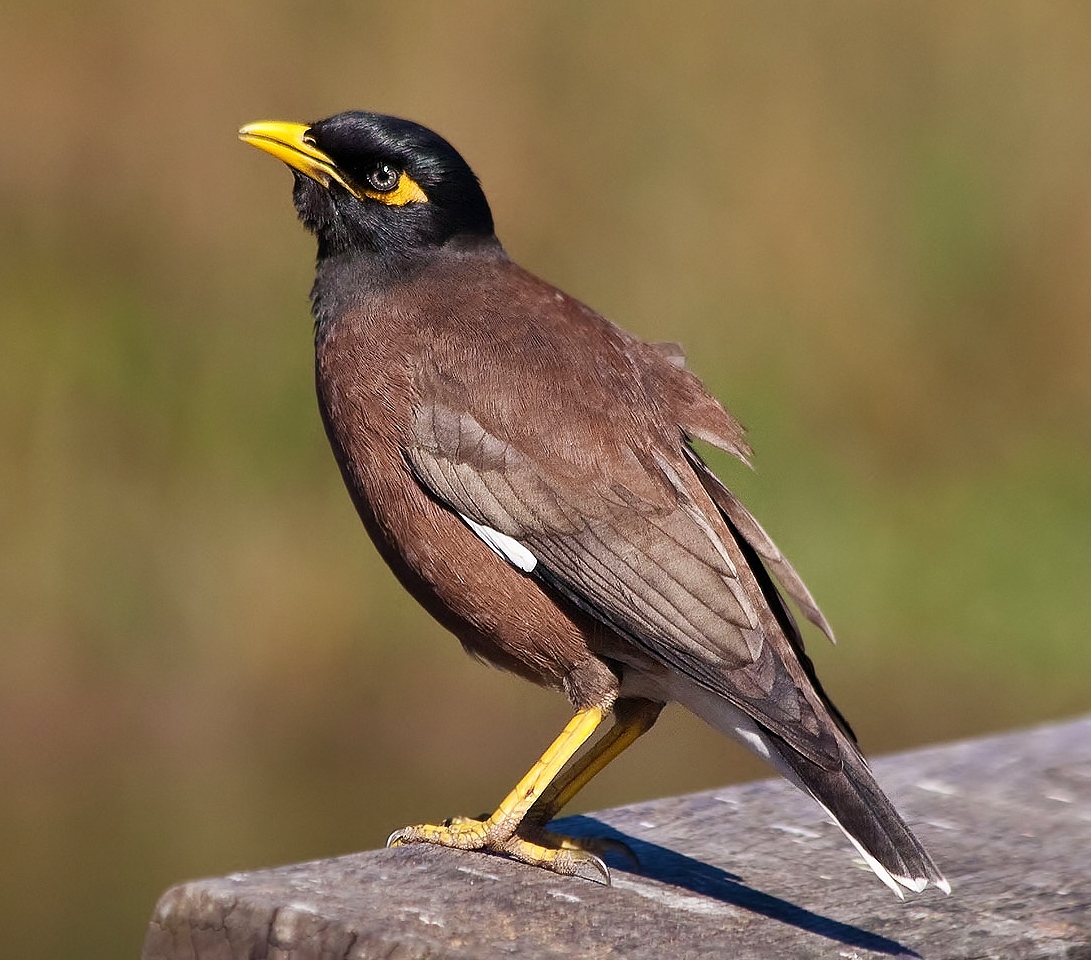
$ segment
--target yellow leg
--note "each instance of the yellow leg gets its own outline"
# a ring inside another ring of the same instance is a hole
[[[507,853],[527,862],[538,863],[564,873],[575,873],[575,865],[567,861],[581,859],[570,854],[560,858],[561,851],[548,849],[516,837],[515,832],[527,814],[565,765],[595,731],[605,716],[606,711],[598,706],[580,710],[541,757],[502,802],[493,814],[484,820],[459,817],[440,825],[424,824],[407,827],[395,832],[388,840],[388,847],[418,842],[426,842],[462,849],[489,849]]]
[[[541,824],[549,822],[600,772],[653,726],[662,710],[663,704],[645,700],[624,700],[615,706],[615,721],[610,730],[584,755],[544,790],[530,813],[531,820]]]
[[[439,825],[424,824],[403,828],[390,836],[388,846],[425,842],[461,849],[487,849],[564,874],[577,874],[609,883],[609,870],[596,853],[621,852],[636,862],[635,854],[621,841],[603,838],[571,838],[545,830],[545,826],[580,790],[654,724],[663,705],[648,700],[621,700],[615,707],[615,722],[611,728],[588,752],[564,769],[602,722],[606,712],[597,706],[580,711],[493,813],[485,819],[455,817]]]
[[[527,814],[519,830],[521,836],[531,837],[547,847],[567,851],[578,851],[600,857],[607,853],[621,854],[639,867],[639,859],[627,844],[619,840],[602,837],[573,838],[544,829],[544,825],[550,821],[600,772],[653,726],[662,710],[663,704],[645,700],[624,700],[615,705],[615,721],[610,730],[581,757],[552,782]],[[601,870],[609,883],[609,873]]]

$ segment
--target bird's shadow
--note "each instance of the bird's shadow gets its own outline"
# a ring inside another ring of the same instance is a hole
[[[551,828],[573,836],[610,838],[626,843],[640,861],[639,876],[688,890],[701,896],[708,897],[830,939],[848,946],[894,956],[919,957],[917,953],[894,940],[807,910],[788,901],[746,886],[738,876],[659,845],[631,837],[591,817],[573,816],[551,824]],[[608,855],[613,870],[632,871],[632,865],[620,857]]]

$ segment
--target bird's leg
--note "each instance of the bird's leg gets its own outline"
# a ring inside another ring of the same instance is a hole
[[[555,817],[592,779],[654,725],[665,704],[636,698],[616,701],[614,708],[615,721],[610,729],[591,749],[548,785],[534,805],[529,818],[543,824]]]
[[[514,839],[537,842],[543,846],[560,850],[582,851],[600,856],[608,852],[620,853],[639,866],[637,858],[629,846],[622,841],[599,837],[573,838],[546,830],[545,826],[601,771],[654,725],[664,704],[642,699],[618,700],[614,708],[615,722],[607,733],[588,751],[551,782],[525,816]]]
[[[418,842],[426,842],[461,849],[486,849],[508,854],[522,861],[546,867],[559,873],[573,874],[590,861],[594,871],[605,874],[606,868],[598,858],[578,850],[551,848],[515,836],[517,829],[528,813],[568,762],[594,732],[606,715],[606,708],[594,706],[579,711],[541,757],[502,802],[493,814],[484,819],[458,817],[439,825],[426,824],[410,826],[397,831],[388,839],[388,847]]]

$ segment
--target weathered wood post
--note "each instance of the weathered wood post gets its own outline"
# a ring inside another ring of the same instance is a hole
[[[566,832],[608,832],[623,836],[641,858],[641,874],[615,866],[612,888],[532,869],[494,857],[421,846],[380,851],[179,885],[162,896],[150,922],[143,960],[230,958],[483,958],[494,957],[755,958],[915,956],[926,958],[1056,958],[1091,960],[1091,716],[1067,723],[904,753],[875,761],[878,779],[942,866],[954,888],[950,899],[935,889],[902,903],[879,883],[816,804],[782,781],[767,781],[621,808],[566,821]]]

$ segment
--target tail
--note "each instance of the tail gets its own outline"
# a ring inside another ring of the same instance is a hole
[[[684,683],[675,692],[675,698],[715,728],[737,739],[772,765],[787,779],[812,796],[842,830],[871,869],[901,899],[905,899],[901,888],[921,892],[930,882],[948,895],[952,887],[878,785],[866,761],[852,742],[842,736],[837,737],[843,761],[840,768],[826,769],[810,760],[727,701],[694,684]]]
[[[854,733],[823,689],[805,649],[798,627],[771,576],[771,570],[805,615],[832,639],[832,632],[805,585],[754,518],[694,453],[687,449],[687,457],[733,535],[785,639],[797,662],[817,699],[819,722],[823,724],[821,707],[825,708],[826,720],[839,748],[841,763],[823,767],[809,759],[744,711],[691,682],[681,681],[675,697],[718,730],[739,739],[817,801],[843,831],[875,873],[900,898],[904,898],[901,887],[920,893],[930,882],[949,895],[951,886],[880,788],[855,743]]]
[[[842,830],[877,876],[900,898],[904,897],[900,887],[920,893],[930,882],[948,895],[952,890],[928,853],[879,787],[862,755],[850,744],[842,743],[843,767],[839,770],[825,770],[786,745],[777,751],[779,758],[794,774],[792,778],[821,805]]]

